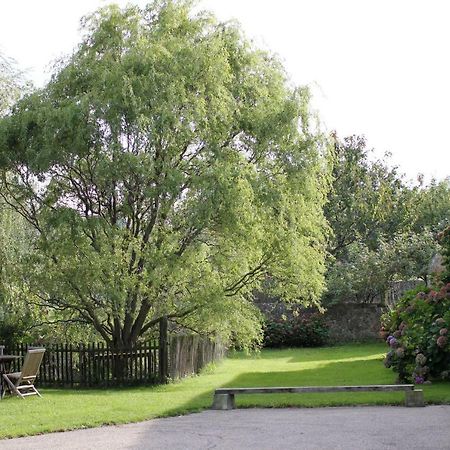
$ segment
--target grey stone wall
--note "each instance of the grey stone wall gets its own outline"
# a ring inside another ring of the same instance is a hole
[[[343,303],[329,306],[324,314],[324,317],[329,327],[330,343],[337,343],[355,341],[364,341],[373,340],[379,338],[380,324],[381,315],[389,309],[387,308],[392,308],[405,292],[414,288],[423,283],[421,280],[411,280],[407,281],[399,281],[391,283],[389,290],[377,303]],[[254,298],[255,304],[259,307],[266,317],[278,319],[284,315],[289,317],[292,311],[282,302],[277,299],[268,297],[263,294],[258,292]],[[317,309],[311,308],[301,309],[302,314],[308,315],[317,312]]]
[[[330,339],[331,343],[336,343],[354,341],[364,341],[377,339],[380,328],[380,320],[381,316],[387,309],[379,305],[369,304],[347,303],[330,306],[324,315],[329,327]]]
[[[330,306],[324,314],[324,317],[329,327],[330,344],[356,341],[367,341],[379,338],[380,324],[381,315],[388,309],[378,304],[347,303]],[[292,314],[291,310],[282,302],[259,295],[254,301],[267,318],[271,318],[278,319],[284,315],[288,317]],[[298,308],[301,314],[308,315],[319,312],[314,308],[306,308],[302,309]]]

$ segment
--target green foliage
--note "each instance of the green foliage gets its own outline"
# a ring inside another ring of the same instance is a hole
[[[27,303],[22,289],[23,281],[18,271],[20,262],[27,253],[31,251],[33,239],[33,232],[21,215],[8,205],[10,198],[6,192],[2,192],[2,196],[6,201],[0,201],[0,342],[7,345],[12,344],[15,340],[22,339],[28,328],[31,324],[34,312],[34,308]],[[12,106],[25,91],[29,88],[24,82],[22,75],[15,65],[14,61],[0,54],[0,118],[9,112]]]
[[[288,317],[284,317],[279,319],[275,319],[267,320],[264,329],[264,346],[276,348],[281,347],[316,347],[326,345],[328,338],[328,327],[322,315],[318,313],[309,313],[297,310],[294,310],[294,314]]]
[[[189,2],[156,1],[145,8],[108,6],[83,21],[85,37],[74,54],[62,62],[46,88],[24,97],[0,124],[0,167],[13,175],[1,179],[1,195],[8,193],[12,205],[31,225],[38,236],[34,252],[28,256],[26,286],[32,300],[56,320],[80,321],[90,325],[107,341],[119,346],[135,342],[166,316],[185,327],[205,333],[220,333],[223,340],[234,338],[245,346],[261,339],[261,318],[251,301],[252,293],[270,275],[270,292],[291,301],[318,303],[323,286],[325,221],[322,213],[327,181],[322,137],[311,132],[308,125],[308,91],[290,88],[280,63],[273,56],[252,47],[236,26],[219,24],[209,14],[192,15]]]
[[[387,257],[389,261],[389,272],[398,278],[407,279],[413,279],[417,278],[421,279],[426,283],[428,282],[429,268],[433,256],[442,249],[436,239],[436,235],[428,229],[424,229],[419,233],[409,232],[396,235],[389,244],[387,251]]]
[[[432,181],[429,185],[421,187],[416,193],[416,217],[413,226],[414,230],[419,233],[426,228],[430,229],[434,232],[439,232],[450,225],[450,177],[440,182]]]
[[[383,317],[383,334],[390,349],[385,358],[385,367],[392,367],[394,371],[398,372],[400,380],[422,383],[430,378],[441,378],[446,379],[450,377],[450,345],[448,331],[450,327],[450,283],[435,291],[424,287],[408,292],[399,302],[394,310]]]
[[[8,205],[0,200],[0,342],[8,346],[18,342],[38,342],[43,339],[48,342],[55,341],[62,341],[83,342],[93,338],[93,332],[84,326],[82,330],[74,325],[68,327],[64,321],[59,321],[58,314],[42,305],[28,290],[28,282],[32,269],[29,265],[36,245],[37,233],[24,218]]]
[[[22,340],[28,329],[32,324],[34,319],[38,314],[37,310],[26,301],[26,290],[23,289],[25,272],[23,274],[21,263],[32,250],[34,237],[32,229],[19,214],[0,201],[0,342],[9,345],[18,340]]]
[[[337,259],[345,258],[348,246],[356,242],[362,243],[371,250],[379,249],[379,241],[388,239],[404,229],[412,220],[414,198],[412,191],[408,188],[395,168],[389,168],[385,160],[371,161],[370,151],[366,146],[365,138],[361,136],[352,136],[344,138],[343,142],[335,140],[335,153],[333,171],[333,182],[324,211],[333,231],[333,237],[330,243],[329,251]]]
[[[420,234],[408,233],[397,234],[388,241],[380,240],[378,250],[371,250],[362,242],[356,242],[348,245],[345,258],[336,259],[329,267],[327,275],[328,289],[324,297],[326,303],[330,304],[342,302],[360,302],[369,303],[382,300],[384,294],[389,287],[390,283],[398,280],[419,279],[427,281],[429,264],[433,256],[441,249],[430,231],[424,231]]]
[[[330,304],[349,301],[371,302],[382,297],[392,281],[414,279],[428,280],[428,269],[433,256],[440,251],[435,233],[449,220],[450,202],[450,191],[448,181],[433,183],[428,186],[413,187],[407,184],[395,169],[389,168],[387,159],[371,161],[364,137],[352,136],[341,142],[336,139],[333,175],[333,184],[324,211],[334,233],[329,243],[330,258],[327,270],[327,291],[323,299],[325,304]]]
[[[327,290],[324,296],[324,302],[327,304],[334,304],[342,302],[360,302],[369,303],[374,301],[387,288],[390,276],[387,276],[388,266],[387,261],[380,258],[378,252],[369,250],[363,243],[353,243],[348,245],[346,258],[341,260],[337,260],[330,264],[327,274]]]
[[[24,82],[21,72],[17,68],[14,61],[0,53],[0,117],[7,113],[16,100],[18,99],[23,92],[29,88]]]

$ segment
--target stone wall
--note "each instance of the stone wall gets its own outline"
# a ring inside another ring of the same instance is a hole
[[[416,288],[416,287],[424,282],[420,280],[411,280],[407,281],[399,281],[391,283],[389,290],[380,298],[378,303],[343,303],[330,306],[324,314],[325,319],[329,327],[330,339],[331,343],[336,343],[354,341],[363,341],[372,340],[378,338],[378,333],[380,329],[380,319],[382,314],[394,306],[406,291]],[[290,309],[282,302],[274,298],[271,298],[259,292],[254,294],[254,298],[255,304],[259,307],[266,317],[280,318],[284,315],[288,317],[291,313]],[[318,311],[312,308],[307,308],[302,310],[307,315]]]
[[[330,306],[324,314],[324,317],[329,327],[330,344],[355,341],[367,341],[377,339],[380,328],[380,317],[388,309],[378,304],[348,303]],[[279,301],[265,297],[260,294],[256,297],[255,302],[267,318],[271,318],[278,319],[283,316],[289,317],[291,313],[290,309],[286,305]],[[311,314],[318,311],[314,308],[306,308],[301,310],[305,314]]]
[[[364,341],[377,339],[380,328],[380,320],[381,316],[387,309],[379,305],[369,304],[348,303],[330,306],[324,315],[329,327],[330,339],[332,343],[355,341]]]

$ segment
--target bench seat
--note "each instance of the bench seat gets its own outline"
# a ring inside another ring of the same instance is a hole
[[[266,394],[289,393],[294,393],[298,394],[305,393],[338,392],[381,392],[404,391],[406,396],[405,401],[405,406],[424,406],[423,394],[422,390],[415,390],[413,384],[398,384],[394,385],[365,385],[343,386],[313,386],[291,387],[264,387],[242,388],[237,387],[223,388],[219,388],[215,390],[214,399],[212,409],[221,410],[235,409],[235,395],[240,394]]]

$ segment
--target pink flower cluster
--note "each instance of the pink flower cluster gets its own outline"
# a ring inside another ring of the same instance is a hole
[[[440,348],[444,348],[447,344],[448,342],[448,338],[445,336],[442,335],[438,337],[436,342],[437,344]]]
[[[441,287],[439,291],[432,290],[427,294],[423,292],[419,292],[416,296],[416,298],[421,299],[426,301],[424,302],[430,303],[434,302],[437,303],[447,298],[450,298],[450,283],[447,283],[447,284]]]

